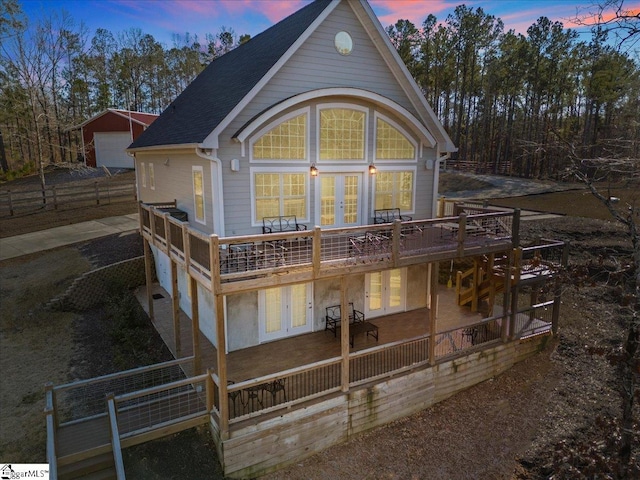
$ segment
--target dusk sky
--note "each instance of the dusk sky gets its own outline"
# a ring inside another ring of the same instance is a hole
[[[63,9],[71,13],[77,24],[83,22],[88,28],[91,35],[100,27],[109,29],[113,34],[136,26],[168,47],[172,46],[173,34],[196,34],[202,39],[206,33],[217,34],[222,26],[232,28],[237,35],[248,33],[254,36],[300,8],[310,0],[21,0],[21,4],[30,21]],[[394,23],[399,19],[408,19],[419,27],[430,12],[441,21],[459,5],[463,3],[472,8],[481,7],[486,13],[502,18],[506,30],[512,29],[521,34],[541,16],[563,22],[566,27],[574,27],[570,20],[578,13],[586,11],[595,0],[427,0],[370,0],[370,4],[384,27]],[[626,0],[625,7],[640,11],[640,0]],[[583,33],[581,40],[589,41],[588,29],[583,27],[576,30]]]

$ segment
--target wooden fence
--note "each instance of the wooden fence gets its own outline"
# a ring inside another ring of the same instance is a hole
[[[28,189],[4,190],[0,191],[0,217],[14,216],[44,210],[106,204],[125,199],[135,200],[136,196],[135,186],[132,180],[126,179],[111,178],[90,183],[76,184],[62,184]]]

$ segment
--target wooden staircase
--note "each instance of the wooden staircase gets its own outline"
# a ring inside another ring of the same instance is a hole
[[[58,478],[61,480],[81,479],[86,480],[109,480],[117,478],[113,454],[108,452],[76,462],[61,466],[58,471]]]
[[[496,295],[504,292],[505,284],[505,274],[507,269],[508,259],[506,256],[496,257],[493,253],[487,256],[475,257],[473,260],[474,264],[471,268],[464,272],[458,271],[456,277],[456,296],[458,305],[463,306],[470,306],[473,313],[478,311],[483,300],[486,300],[487,312],[482,312],[487,316],[492,316]],[[512,283],[514,280],[513,275],[510,275]]]

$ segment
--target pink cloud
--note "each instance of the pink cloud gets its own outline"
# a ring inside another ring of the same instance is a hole
[[[270,22],[276,23],[303,7],[307,2],[300,0],[271,0],[267,1],[261,0],[223,0],[222,3],[229,13],[239,14],[240,15],[249,11],[254,14],[261,14],[267,17]]]
[[[452,2],[445,0],[370,0],[371,6],[381,13],[378,17],[383,27],[394,24],[400,19],[406,19],[412,22],[416,27],[420,27],[429,14],[433,14],[437,16],[438,13],[451,9],[461,2]],[[438,20],[444,20],[444,18],[438,18]]]

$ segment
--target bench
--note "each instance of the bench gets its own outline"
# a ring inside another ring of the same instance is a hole
[[[349,302],[349,334],[351,347],[354,347],[354,339],[355,335],[362,333],[372,336],[378,341],[378,327],[374,324],[365,320],[365,316],[362,312],[355,309],[353,303]],[[325,330],[332,330],[336,338],[340,328],[342,318],[340,305],[326,306],[326,319]]]
[[[295,215],[291,216],[263,217],[263,234],[307,230],[307,226],[303,224],[299,224]]]
[[[374,223],[377,224],[392,223],[396,220],[407,221],[411,221],[413,217],[409,216],[400,214],[400,208],[392,208],[390,209],[380,209],[374,210]]]

